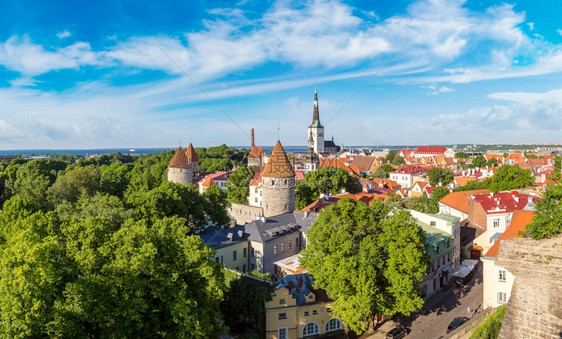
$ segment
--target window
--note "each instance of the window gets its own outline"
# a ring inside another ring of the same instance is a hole
[[[236,271],[240,271],[239,267],[236,267]]]
[[[316,335],[320,333],[319,326],[315,323],[311,322],[313,323],[308,323],[303,329],[303,336],[307,336]]]
[[[273,248],[274,255],[278,254],[277,253],[277,249],[278,249],[276,244]]]
[[[245,274],[246,270],[246,264],[244,264],[243,267],[243,271]]]
[[[223,256],[221,255],[220,259],[220,263],[223,264]]]
[[[499,270],[499,281],[502,282],[506,282],[506,271],[504,270]]]
[[[309,294],[308,299],[312,300],[313,298],[313,294]]]
[[[286,300],[284,299],[280,299],[279,303],[280,301],[280,304],[285,304],[286,302]]]
[[[341,329],[342,327],[341,323],[339,319],[334,318],[327,322],[326,327],[326,332],[336,331]]]
[[[433,282],[433,290],[436,290],[437,286],[437,279],[434,279]]]
[[[280,245],[281,252],[284,252],[285,250],[285,245],[286,244],[282,243]]]
[[[278,339],[288,339],[288,328],[284,327],[286,328],[279,328],[278,331]]]
[[[430,221],[430,226],[436,226],[436,222],[434,221]]]
[[[298,248],[299,244],[299,238],[296,238],[295,243],[295,244]]]
[[[426,296],[427,292],[427,286],[428,285],[424,284],[423,285],[420,289],[420,295],[422,298]]]
[[[493,227],[497,227],[495,228],[499,227],[500,220],[497,218],[495,219],[493,219]]]
[[[291,249],[292,249],[292,240],[289,240],[288,243],[288,248]]]
[[[286,313],[279,313],[278,318],[279,319],[287,319],[287,317]]]
[[[317,315],[318,313],[318,311],[317,310],[313,310],[313,315]]]
[[[237,259],[237,251],[233,251],[233,261],[236,261]]]
[[[253,271],[255,268],[255,264],[251,264],[251,270]]]
[[[244,248],[243,251],[243,257],[246,258],[247,256],[247,248]]]
[[[258,202],[258,198],[256,196],[255,201],[256,204]]]
[[[219,263],[219,257],[216,257],[215,259],[216,263]]]
[[[251,256],[254,257],[255,255],[255,253],[254,248],[251,248]]]
[[[499,305],[500,304],[502,304],[506,303],[506,293],[504,292],[498,292],[497,296],[498,300]]]
[[[305,311],[304,314],[304,316],[309,316],[310,314],[310,312],[309,311]]]

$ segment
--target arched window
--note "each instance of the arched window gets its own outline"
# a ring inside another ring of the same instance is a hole
[[[326,332],[329,332],[339,330],[342,328],[341,322],[339,319],[335,318],[334,318],[327,322],[326,327]]]
[[[311,322],[312,323],[308,323],[303,329],[303,337],[309,336],[316,335],[320,333],[320,330],[318,324]]]

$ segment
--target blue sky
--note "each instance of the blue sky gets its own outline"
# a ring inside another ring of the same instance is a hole
[[[196,146],[249,144],[249,129],[255,127],[257,144],[274,145],[278,132],[284,145],[305,145],[312,112],[314,84],[318,83],[320,114],[328,137],[333,135],[337,144],[358,145],[489,143],[533,143],[562,142],[562,7],[558,1],[450,1],[432,0],[408,1],[353,1],[321,0],[305,2],[243,0],[237,3],[229,1],[48,1],[3,1],[0,16],[0,149],[41,148],[172,147],[192,141]],[[177,64],[214,100],[212,101],[178,68]]]

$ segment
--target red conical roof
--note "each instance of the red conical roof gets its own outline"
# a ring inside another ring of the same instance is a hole
[[[187,157],[182,148],[183,147],[178,147],[178,148],[175,153],[168,166],[168,168],[187,168],[191,167],[188,161]]]
[[[199,160],[196,152],[192,144],[190,143],[187,149],[186,154],[187,159],[191,161],[189,162],[199,162]]]
[[[278,141],[275,146],[267,163],[262,173],[262,177],[294,177],[295,175],[291,164],[289,161],[281,143]]]

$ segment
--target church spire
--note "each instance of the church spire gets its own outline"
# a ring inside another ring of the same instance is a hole
[[[313,119],[310,127],[322,127],[321,122],[320,124],[319,115],[318,100],[317,87],[315,83],[314,103],[313,114]]]

